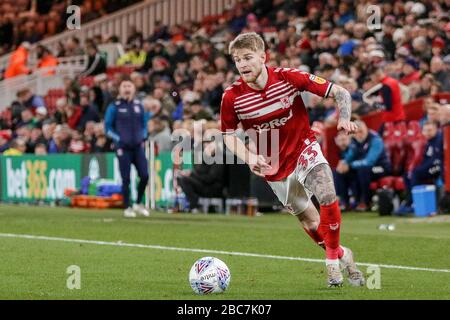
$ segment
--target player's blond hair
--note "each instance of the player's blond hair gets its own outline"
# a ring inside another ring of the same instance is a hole
[[[234,51],[240,49],[247,49],[251,50],[255,52],[260,51],[264,51],[264,47],[265,47],[264,41],[261,36],[254,32],[250,32],[248,33],[244,33],[237,36],[229,45],[229,54],[233,54]]]

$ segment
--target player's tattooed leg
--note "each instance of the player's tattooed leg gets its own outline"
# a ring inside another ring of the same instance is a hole
[[[336,201],[336,194],[335,190],[333,177],[331,169],[328,164],[320,164],[313,168],[308,174],[306,178],[304,183],[305,187],[313,193],[316,197],[321,205],[329,205]]]

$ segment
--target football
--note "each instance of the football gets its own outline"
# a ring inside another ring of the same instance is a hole
[[[221,293],[225,291],[229,285],[231,278],[231,274],[226,264],[218,258],[212,257],[203,257],[196,261],[191,268],[189,275],[189,283],[195,293],[200,295],[204,295],[214,293]]]

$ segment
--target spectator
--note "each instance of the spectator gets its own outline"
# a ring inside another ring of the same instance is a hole
[[[138,46],[135,44],[130,44],[127,48],[127,52],[118,59],[116,64],[119,66],[128,65],[137,66],[135,67],[139,68],[143,67],[146,60],[146,56],[147,54],[144,50],[140,50]]]
[[[9,16],[5,14],[5,15],[0,14],[0,40],[1,38],[0,45],[0,54],[5,54],[12,46],[14,42],[14,26],[12,20]]]
[[[337,177],[337,168],[333,172],[335,180],[336,190],[339,200],[340,206],[342,211],[346,211],[351,209],[349,198],[349,192],[353,186],[352,182],[353,180],[351,175],[341,175],[339,179]],[[339,150],[339,162],[338,167],[340,172],[342,169],[345,156],[349,149],[351,142],[351,137],[344,132],[340,132],[335,138],[335,142]]]
[[[95,142],[95,127],[97,123],[93,121],[88,121],[85,126],[85,128],[83,134],[84,137],[86,142],[90,143],[92,146]]]
[[[26,152],[26,148],[27,148],[25,140],[24,140],[20,138],[15,138],[11,143],[9,148],[3,152],[3,156],[17,156],[21,155]]]
[[[37,56],[39,60],[38,62],[37,69],[40,69],[49,70],[45,73],[41,75],[54,75],[55,73],[54,69],[52,69],[58,65],[58,59],[51,53],[49,49],[43,46],[38,46],[37,51]]]
[[[163,25],[161,21],[159,21],[159,20],[155,22],[153,35],[148,39],[151,42],[155,42],[158,40],[168,40],[170,37],[167,26]]]
[[[405,115],[402,102],[401,91],[398,80],[388,76],[381,67],[373,67],[367,72],[370,76],[373,86],[370,91],[380,91],[381,100],[385,108],[383,112],[383,123],[390,122],[396,122],[405,120]]]
[[[89,121],[98,122],[100,121],[100,117],[98,112],[94,106],[90,103],[89,98],[89,90],[86,86],[81,88],[80,97],[80,109],[81,111],[79,119],[76,124],[76,128],[82,132],[84,131],[87,122]]]
[[[93,76],[101,74],[106,72],[106,66],[107,68],[106,60],[98,50],[97,46],[92,43],[87,46],[88,62],[88,64],[86,68],[80,75],[81,76]]]
[[[39,155],[43,156],[41,155],[45,155],[49,154],[47,152],[47,148],[45,144],[41,143],[40,143],[36,145],[34,150],[34,154],[39,156]]]
[[[107,152],[111,151],[110,146],[107,139],[106,135],[102,134],[104,135],[99,135],[95,140],[95,144],[92,146],[91,151],[93,153],[100,153]]]
[[[17,95],[18,101],[23,107],[27,108],[32,109],[32,111],[39,107],[46,107],[43,99],[40,95],[33,94],[29,88],[25,88],[17,92]]]
[[[177,179],[177,183],[185,194],[189,203],[189,212],[198,212],[198,202],[200,197],[222,197],[222,194],[224,186],[224,165],[212,161],[210,157],[214,157],[216,151],[218,147],[214,141],[210,142],[212,137],[205,133],[203,141],[203,150],[205,150],[201,164],[194,164],[193,170],[182,171],[180,176]]]
[[[441,175],[443,162],[443,137],[436,122],[432,121],[426,121],[423,127],[422,132],[427,141],[423,154],[423,159],[417,167],[408,172],[404,177],[405,185],[408,191],[406,202],[398,209],[397,213],[400,214],[413,212],[411,207],[412,201],[411,191],[413,186],[424,184],[434,184]]]
[[[17,123],[16,128],[16,129],[21,127],[24,126],[28,126],[33,127],[36,125],[37,121],[34,117],[32,111],[29,109],[23,109],[21,113],[21,120]]]
[[[146,111],[151,113],[152,117],[156,117],[168,119],[170,118],[169,113],[165,110],[163,108],[160,100],[154,98],[150,96],[148,96],[143,100],[143,104]]]
[[[150,86],[146,83],[145,78],[145,76],[137,72],[133,72],[130,76],[132,80],[136,87],[137,92],[137,96],[139,99],[143,99],[150,91]]]
[[[44,123],[42,128],[42,132],[45,143],[46,146],[48,147],[52,139],[54,132],[56,128],[57,124],[56,122],[46,122],[48,123]]]
[[[430,66],[430,70],[431,72],[435,78],[441,85],[443,91],[446,92],[450,91],[450,81],[449,70],[448,66],[446,66],[441,58],[437,56],[435,56],[431,59]]]
[[[30,69],[27,67],[29,51],[30,49],[30,44],[27,42],[23,42],[12,54],[10,58],[9,63],[4,75],[4,78],[7,79],[22,75],[26,75],[30,73]]]
[[[353,179],[357,184],[355,197],[358,204],[355,210],[362,211],[366,211],[370,209],[371,203],[371,195],[369,186],[371,181],[375,181],[380,178],[389,174],[391,170],[391,166],[384,148],[384,144],[382,139],[376,132],[369,130],[363,121],[357,120],[358,130],[355,134],[349,149],[345,154],[344,159],[340,161],[336,169],[336,177],[339,185],[343,186],[344,191],[350,189],[346,182]]]
[[[212,112],[210,108],[206,108],[203,106],[199,100],[195,100],[189,105],[189,109],[192,115],[192,119],[196,121],[203,119],[208,120],[212,120]]]
[[[75,130],[79,124],[82,113],[82,111],[81,107],[73,105],[74,104],[67,104],[65,108],[65,116],[67,120],[67,124],[70,128],[71,129]]]
[[[101,74],[94,77],[95,84],[93,88],[91,88],[90,100],[97,108],[100,114],[104,114],[107,105],[113,101],[116,94],[114,92],[114,88],[108,80],[107,74]]]
[[[153,117],[149,120],[148,125],[149,136],[150,140],[155,141],[158,152],[166,152],[172,150],[173,143],[171,139],[171,134],[168,122],[158,117]]]
[[[64,50],[65,48],[65,56],[69,57],[72,56],[81,56],[85,54],[83,49],[81,47],[79,39],[76,37],[72,37],[67,40]]]
[[[66,106],[67,108],[67,98],[65,97],[61,97],[56,100],[56,109],[52,117],[58,125],[59,124],[66,123],[67,121]]]
[[[403,63],[402,73],[402,77],[400,80],[401,84],[408,85],[414,82],[418,82],[420,79],[419,65],[417,61],[415,59],[411,58],[407,58],[404,64]]]
[[[81,132],[77,130],[73,130],[72,132],[71,139],[69,144],[68,151],[72,153],[85,153],[89,152],[90,148],[89,144],[85,142],[84,138]]]
[[[35,118],[36,122],[35,126],[42,127],[42,125],[45,120],[48,116],[48,113],[46,108],[41,106],[41,107],[36,108],[35,114]]]
[[[42,127],[36,127],[31,129],[30,137],[27,143],[27,153],[35,153],[36,146],[42,144],[43,144],[45,147],[46,141],[42,133]]]
[[[9,143],[11,138],[11,134],[10,130],[0,130],[0,154],[2,153],[9,148]]]
[[[58,153],[66,153],[68,150],[68,145],[70,141],[70,132],[71,132],[70,128],[66,127],[67,126],[58,125],[55,129],[53,133],[52,139],[50,141],[48,145],[48,152],[49,154]]]
[[[450,104],[446,104],[439,108],[438,107],[436,104],[435,107],[436,108],[439,115],[439,121],[442,126],[446,126],[450,124]]]
[[[421,77],[420,84],[420,88],[418,93],[416,96],[416,98],[418,98],[430,95],[431,93],[432,87],[436,82],[433,75],[430,73],[426,73]]]
[[[143,36],[142,32],[138,31],[136,27],[137,26],[132,25],[128,27],[128,35],[126,44],[128,45],[132,45],[136,47],[141,47],[143,43]]]
[[[28,144],[31,137],[32,127],[30,126],[21,126],[20,128],[16,129],[15,134],[15,138],[19,138],[23,140],[27,145],[27,150],[28,148]]]
[[[161,106],[163,110],[168,112],[168,114],[172,114],[174,111],[176,107],[176,105],[173,99],[167,92],[167,91],[161,88],[155,88],[153,92],[153,97],[161,102]]]

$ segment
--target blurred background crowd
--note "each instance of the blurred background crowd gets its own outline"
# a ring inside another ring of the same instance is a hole
[[[100,17],[118,10],[134,3],[140,2],[137,0],[13,0],[2,0],[0,3],[0,55],[8,52],[18,47],[23,42],[34,43],[51,36],[66,30],[66,22],[68,17],[71,13],[67,13],[67,8],[71,5],[76,5],[80,7],[82,23],[88,22]]]

